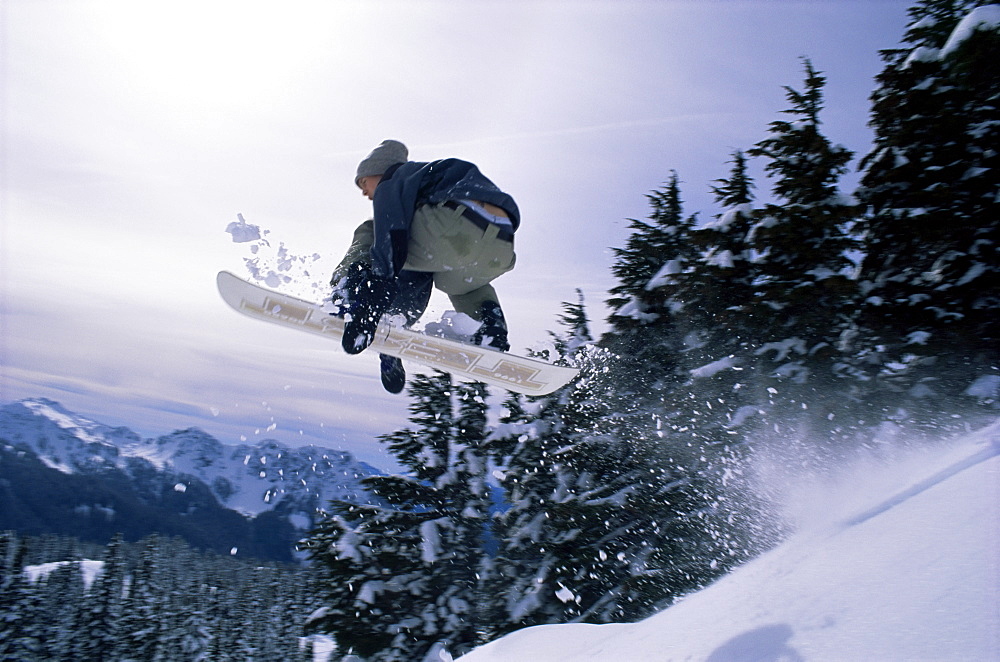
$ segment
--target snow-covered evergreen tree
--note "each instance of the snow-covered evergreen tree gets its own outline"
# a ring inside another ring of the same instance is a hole
[[[307,624],[308,631],[329,634],[335,638],[340,651],[367,659],[376,659],[390,651],[401,628],[420,627],[422,620],[415,618],[403,620],[402,614],[413,611],[412,595],[423,597],[428,577],[422,566],[419,526],[373,506],[353,506],[336,503],[331,505],[331,513],[321,520],[306,542],[306,547],[319,566],[317,590],[322,597],[322,607],[314,613]]]
[[[586,309],[584,297],[582,290],[576,289],[577,299],[575,303],[563,302],[562,311],[557,320],[561,327],[565,329],[565,333],[548,332],[554,346],[556,363],[567,363],[576,357],[580,349],[589,344],[594,342],[590,328],[590,322]]]
[[[211,660],[209,653],[213,634],[208,625],[206,610],[208,603],[208,592],[198,573],[194,573],[182,584],[187,590],[183,596],[178,595],[176,602],[182,608],[178,631],[179,645],[177,649],[183,659],[195,662],[206,662]],[[278,659],[283,652],[290,650],[287,641],[283,641],[280,636],[275,636],[281,631],[274,622],[273,615],[276,605],[272,603],[269,607],[261,604],[256,621],[265,623],[267,632],[261,639],[261,646],[256,652],[258,657],[266,659]],[[271,590],[267,592],[276,598],[275,583],[273,578],[260,582]]]
[[[631,220],[632,232],[624,248],[614,250],[617,259],[611,270],[619,283],[609,291],[614,296],[606,302],[613,308],[609,321],[613,330],[602,342],[625,362],[619,375],[620,390],[633,389],[637,392],[666,389],[676,381],[675,370],[668,369],[683,346],[679,332],[673,325],[677,301],[669,297],[662,285],[673,282],[675,276],[690,268],[698,255],[688,237],[696,219],[684,216],[677,173],[673,173],[666,187],[646,195],[650,205],[650,215],[646,221]]]
[[[13,532],[7,531],[0,531],[0,654],[5,656],[11,653],[18,625],[19,616],[17,611],[18,604],[14,597],[13,587],[18,580],[21,570],[15,563],[15,558],[19,558],[17,554],[18,544],[17,539]]]
[[[34,586],[30,584],[23,571],[28,550],[26,544],[9,533],[0,538],[0,578],[2,584],[0,595],[0,659],[21,660],[32,662],[43,660],[42,640],[38,620],[38,594]]]
[[[837,382],[845,361],[838,348],[843,333],[850,325],[854,314],[855,284],[851,254],[858,247],[853,232],[859,208],[854,199],[841,193],[837,185],[853,154],[845,147],[832,144],[820,131],[825,79],[806,59],[804,89],[784,88],[791,107],[783,111],[794,119],[771,122],[769,137],[759,142],[748,154],[767,159],[765,169],[772,179],[775,201],[756,211],[750,234],[750,246],[756,253],[754,302],[747,319],[757,344],[758,370],[774,381],[766,387],[782,391],[783,402],[797,408],[800,403],[811,408],[809,415],[813,421],[823,421],[837,409],[831,393],[842,386]],[[788,410],[777,418],[787,418]]]
[[[554,479],[547,463],[548,450],[535,433],[534,419],[520,394],[510,393],[503,403],[499,422],[488,443],[497,466],[496,475],[503,491],[506,507],[495,515],[492,529],[498,548],[492,559],[487,559],[483,572],[483,590],[485,594],[483,639],[490,640],[528,624],[559,622],[557,616],[537,614],[537,605],[545,600],[529,597],[545,590],[532,580],[542,563],[536,543],[525,524],[543,516],[545,498],[552,492]],[[517,604],[523,599],[529,600],[522,605]]]
[[[113,660],[117,662],[229,661],[253,659],[281,660],[298,658],[300,628],[311,606],[287,599],[288,592],[301,590],[299,571],[196,553],[178,539],[148,538],[136,548],[117,537],[106,546],[103,561],[82,561],[73,539],[33,538],[24,546],[13,535],[0,535],[0,579],[7,583],[0,595],[0,656],[3,660]],[[17,563],[21,572],[7,572]],[[98,547],[86,553],[98,557]],[[27,557],[34,563],[25,566]]]
[[[864,399],[873,404],[872,419],[902,404],[911,418],[935,423],[976,401],[996,404],[1000,377],[1000,164],[1000,8],[995,4],[965,0],[921,0],[909,11],[911,19],[900,48],[882,52],[886,64],[872,98],[871,124],[875,131],[875,146],[863,161],[864,174],[858,196],[870,209],[864,225],[866,255],[860,276],[864,290],[857,363]]]
[[[567,622],[579,614],[580,608],[572,588],[566,585],[564,561],[569,560],[568,544],[588,545],[586,535],[579,535],[576,495],[568,493],[566,485],[574,480],[563,453],[571,438],[578,438],[581,434],[572,415],[574,405],[583,403],[571,394],[565,393],[543,399],[532,406],[538,411],[535,416],[508,419],[503,437],[496,440],[511,447],[511,452],[504,466],[503,488],[512,507],[504,513],[499,525],[501,547],[495,564],[497,577],[505,584],[499,594],[507,629],[543,623]],[[584,409],[576,409],[574,413],[583,414]]]
[[[698,231],[695,218],[683,218],[675,176],[663,197],[665,214],[652,214],[675,229],[661,242],[660,267],[640,286],[632,287],[643,314],[619,321],[625,308],[610,319],[614,327],[601,341],[617,355],[605,379],[614,387],[600,397],[609,414],[600,422],[610,433],[583,435],[577,443],[564,443],[561,455],[570,476],[577,475],[589,485],[575,521],[598,545],[579,544],[569,551],[568,564],[589,580],[572,593],[583,608],[576,617],[598,623],[639,618],[667,601],[710,580],[736,561],[718,540],[728,534],[712,518],[728,516],[717,505],[720,478],[728,468],[715,465],[727,448],[730,431],[723,430],[740,412],[743,393],[725,392],[728,401],[720,402],[716,384],[706,384],[701,396],[694,389],[696,368],[699,378],[731,368],[733,375],[746,368],[730,357],[731,351],[754,347],[756,329],[747,322],[753,309],[747,295],[727,306],[716,300],[713,290],[726,288],[730,259],[751,262],[746,239],[752,183],[747,176],[745,159],[736,156],[731,180],[719,181],[719,195],[732,207],[725,249],[711,250],[722,237]],[[718,365],[699,353],[712,333],[729,333],[740,336],[725,339],[730,351],[720,356]],[[745,288],[755,266],[746,265],[741,274]],[[712,321],[716,310],[731,315],[722,322]],[[735,318],[742,321],[746,334],[733,328]],[[642,245],[641,237],[633,237],[629,243]],[[738,282],[731,292],[739,299]]]
[[[157,646],[159,630],[162,626],[162,602],[165,597],[161,588],[157,583],[157,570],[159,538],[154,535],[146,540],[140,553],[138,563],[132,573],[122,612],[120,643],[119,649],[124,659],[147,660],[153,659]]]
[[[723,210],[711,221],[701,224],[690,233],[690,240],[698,251],[698,256],[688,277],[684,279],[682,291],[677,296],[683,299],[684,306],[682,314],[699,337],[688,345],[711,346],[710,353],[705,358],[719,357],[718,345],[720,341],[737,353],[745,341],[740,327],[752,301],[754,273],[754,256],[747,241],[751,225],[754,184],[748,173],[746,156],[740,150],[732,154],[732,170],[728,179],[718,179],[712,188],[716,201]]]
[[[668,461],[652,409],[660,406],[659,397],[616,394],[622,362],[605,350],[577,342],[590,336],[581,304],[565,304],[561,323],[566,329],[556,347],[579,347],[569,360],[582,368],[576,384],[556,394],[531,400],[532,415],[522,414],[515,405],[493,442],[508,453],[502,483],[512,507],[501,518],[502,545],[495,564],[499,580],[509,582],[500,596],[509,627],[577,620],[600,623],[640,618],[707,577],[690,564],[695,540],[702,538],[699,514],[709,508],[691,480],[683,477],[686,469]],[[657,550],[676,549],[681,544],[692,552],[680,560]]]
[[[448,375],[418,376],[410,383],[412,427],[382,437],[410,475],[369,477],[365,486],[388,505],[359,507],[335,503],[336,516],[327,519],[308,542],[314,557],[326,566],[325,591],[328,595],[322,614],[313,621],[313,627],[333,634],[341,647],[373,660],[420,660],[434,647],[458,654],[469,650],[477,642],[479,584],[484,562],[484,533],[489,507],[486,476],[489,467],[484,446],[487,408],[485,388],[482,384],[453,385]]]
[[[43,660],[71,660],[82,659],[76,645],[81,610],[85,603],[85,596],[83,575],[79,562],[65,562],[45,578],[40,580],[36,589],[39,594],[39,627],[42,632]]]
[[[565,461],[560,453],[572,439],[586,433],[596,434],[592,388],[597,385],[595,366],[581,356],[592,339],[582,296],[578,291],[578,303],[564,303],[560,323],[565,333],[550,333],[557,355],[545,357],[558,363],[573,363],[581,366],[583,374],[574,384],[553,395],[530,399],[526,406],[520,397],[512,395],[505,403],[505,415],[490,441],[490,447],[502,468],[501,486],[509,507],[498,518],[496,531],[500,546],[486,582],[491,587],[492,629],[497,635],[527,625],[564,622],[579,614],[579,603],[569,597],[573,591],[562,583],[558,566],[566,555],[568,544],[585,544],[584,538],[566,532],[575,527],[573,497],[565,494],[565,483],[570,482]]]
[[[120,634],[120,618],[126,570],[122,536],[118,536],[108,544],[103,560],[103,566],[90,589],[87,599],[88,608],[82,615],[80,632],[81,640],[81,651],[86,659],[99,661],[104,660],[114,660]]]
[[[683,213],[677,173],[673,173],[665,187],[646,195],[651,209],[647,220],[630,219],[629,224],[631,231],[625,247],[612,249],[616,259],[611,272],[620,283],[609,291],[614,296],[607,302],[612,309],[612,316],[624,318],[621,322],[630,319],[641,321],[639,314],[644,311],[636,297],[641,297],[646,285],[662,267],[666,260],[674,258],[668,252],[672,244],[670,237],[678,233]]]
[[[718,435],[718,428],[733,429],[750,418],[749,413],[758,411],[759,404],[755,399],[755,351],[759,345],[752,314],[756,280],[755,255],[747,242],[753,216],[753,182],[747,171],[747,159],[741,150],[732,154],[732,168],[729,178],[717,179],[712,189],[722,211],[711,220],[694,228],[688,237],[698,254],[690,269],[658,287],[679,304],[673,310],[674,325],[682,334],[684,345],[677,358],[679,375],[683,380],[673,400],[676,410],[675,419],[685,427],[696,427],[708,437]]]

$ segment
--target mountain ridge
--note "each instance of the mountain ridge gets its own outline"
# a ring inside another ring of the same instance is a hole
[[[367,504],[373,500],[360,483],[364,477],[384,473],[354,458],[349,452],[310,445],[294,448],[269,438],[256,444],[227,445],[195,426],[153,438],[143,438],[127,427],[111,427],[70,411],[57,402],[43,398],[28,398],[0,407],[0,445],[7,451],[0,465],[0,479],[8,493],[16,483],[21,491],[32,489],[11,473],[15,464],[67,501],[66,487],[118,505],[119,511],[144,512],[143,517],[174,522],[160,511],[154,514],[148,508],[187,508],[198,515],[180,513],[190,522],[198,519],[226,521],[241,532],[233,538],[247,538],[246,521],[259,528],[270,521],[291,545],[313,525],[316,512],[333,499]],[[33,495],[23,495],[15,501],[23,508],[47,513],[46,517],[66,521],[65,511],[60,515]],[[36,532],[47,529],[45,518],[31,519],[26,511],[14,512],[16,503],[5,507],[10,521],[31,521]],[[76,512],[110,512],[106,503],[75,503]],[[23,463],[23,453],[31,453],[51,474]],[[235,510],[242,523],[216,510]],[[84,487],[80,480],[105,483],[102,487]],[[148,526],[131,523],[128,528],[145,530]],[[178,531],[186,528],[175,521],[171,526]],[[78,522],[68,528],[78,530]],[[194,537],[205,539],[201,531]]]

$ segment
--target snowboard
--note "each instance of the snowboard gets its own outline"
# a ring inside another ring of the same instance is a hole
[[[441,370],[460,380],[481,382],[526,395],[547,395],[568,384],[579,370],[443,337],[439,337],[392,325],[383,320],[369,349]],[[322,305],[255,285],[227,271],[220,271],[217,277],[218,290],[226,303],[235,310],[254,319],[266,321],[288,328],[323,336],[340,344],[345,321],[324,311]]]

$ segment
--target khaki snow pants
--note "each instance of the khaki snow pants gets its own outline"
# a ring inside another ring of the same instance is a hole
[[[514,268],[516,260],[512,242],[498,238],[499,226],[490,223],[484,230],[463,216],[464,206],[452,209],[442,205],[423,205],[416,210],[411,224],[407,258],[403,270],[432,273],[435,287],[448,295],[456,311],[478,319],[480,306],[487,301],[500,303],[491,282]],[[367,220],[357,228],[350,248],[338,267],[338,273],[354,262],[368,259],[368,253],[374,242],[373,220]]]

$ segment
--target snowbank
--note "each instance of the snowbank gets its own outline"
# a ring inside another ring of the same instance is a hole
[[[82,570],[84,586],[85,590],[89,590],[90,587],[103,570],[104,562],[96,560],[84,560],[80,561],[71,561],[53,562],[37,565],[26,566],[23,570],[29,581],[33,583],[43,579],[47,579],[49,575],[61,567],[72,564],[78,564]]]
[[[779,547],[661,613],[639,623],[606,625],[572,624],[527,628],[460,657],[461,662],[626,660],[630,662],[688,660],[726,661],[875,660],[1000,660],[1000,516],[1000,421],[935,452],[925,452],[887,466],[863,468],[839,484],[827,486],[825,500],[812,498],[798,534]]]

